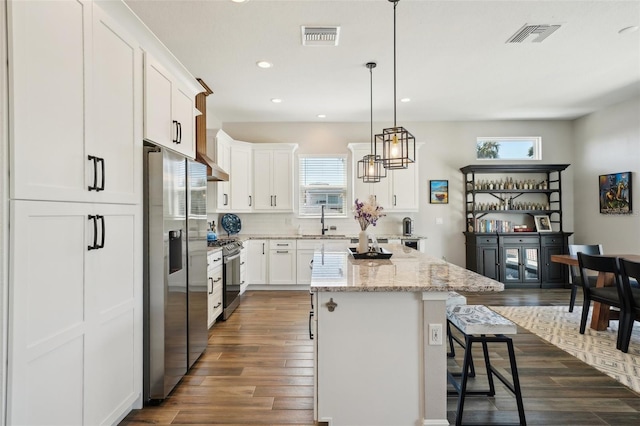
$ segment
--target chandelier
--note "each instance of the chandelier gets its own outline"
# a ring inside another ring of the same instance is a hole
[[[364,183],[376,183],[381,181],[381,179],[387,176],[386,170],[383,165],[381,157],[375,153],[373,130],[373,102],[372,69],[378,65],[374,62],[370,62],[365,65],[369,70],[370,76],[370,102],[371,112],[370,141],[371,145],[370,150],[370,154],[364,156],[357,164],[357,175],[358,179],[362,179]]]
[[[396,40],[396,8],[399,0],[387,0],[394,4],[394,37],[393,58],[394,66],[394,125],[390,128],[383,128],[382,133],[375,136],[374,151],[374,155],[380,156],[383,165],[385,169],[406,169],[410,163],[414,163],[416,150],[415,137],[406,129],[397,125],[396,118]],[[378,145],[381,145],[381,152],[378,154]]]

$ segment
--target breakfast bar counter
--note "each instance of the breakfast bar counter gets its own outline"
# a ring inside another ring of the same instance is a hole
[[[446,300],[450,291],[474,292],[503,291],[503,284],[457,266],[401,245],[382,245],[393,254],[390,259],[354,259],[346,247],[342,250],[317,250],[314,255],[311,288],[314,309],[311,326],[314,336],[315,360],[315,381],[314,404],[316,420],[334,425],[448,425],[446,409],[447,364],[446,349]]]

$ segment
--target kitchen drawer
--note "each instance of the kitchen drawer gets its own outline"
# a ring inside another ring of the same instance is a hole
[[[539,245],[539,239],[537,236],[525,237],[507,236],[509,237],[500,237],[501,241],[501,244],[505,244],[516,245],[526,244]]]
[[[296,240],[291,240],[278,239],[274,240],[269,240],[269,246],[270,250],[295,250],[296,248]]]
[[[209,251],[207,256],[207,260],[208,270],[209,270],[218,266],[222,265],[222,250],[217,250],[215,251]]]

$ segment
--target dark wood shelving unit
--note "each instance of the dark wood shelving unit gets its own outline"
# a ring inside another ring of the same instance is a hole
[[[561,172],[568,168],[569,164],[501,165],[482,164],[465,166],[460,169],[464,177],[465,195],[464,195],[466,226],[464,233],[466,242],[466,268],[504,283],[507,288],[562,287],[567,281],[567,270],[563,267],[550,261],[551,255],[567,253],[568,238],[572,233],[563,232]],[[531,224],[535,215],[548,215],[554,232],[512,232],[513,225],[508,226],[504,224],[513,220],[525,220]],[[478,186],[481,178],[488,179],[499,179],[503,182],[509,182],[509,178],[522,179],[535,182],[534,188],[493,188],[489,189]],[[530,202],[534,206],[544,205],[545,209],[518,209],[508,208],[506,196],[524,203]],[[489,232],[478,232],[479,227],[483,231],[489,226],[479,226],[483,223],[493,224],[492,219],[497,227]],[[480,208],[490,204],[495,207],[491,209]],[[498,229],[499,219],[502,226]],[[481,218],[486,222],[478,222]]]

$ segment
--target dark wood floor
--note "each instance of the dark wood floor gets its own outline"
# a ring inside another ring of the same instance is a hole
[[[155,424],[162,425],[196,424],[249,425],[313,425],[313,345],[308,336],[309,294],[305,292],[249,291],[244,295],[240,306],[228,321],[217,324],[211,329],[208,348],[194,367],[167,399],[159,406],[135,410],[124,419],[121,425],[126,426]],[[605,425],[620,426],[640,424],[640,395],[520,327],[514,339],[528,425]],[[469,398],[465,409],[464,422],[487,424],[493,421],[517,421],[517,413],[514,400],[508,391],[500,385],[495,398],[479,397]],[[569,290],[507,290],[503,292],[479,296],[470,294],[467,302],[491,305],[567,305]],[[508,369],[508,363],[501,350],[495,349],[495,366]],[[450,423],[455,421],[456,397],[450,397],[448,405]]]

